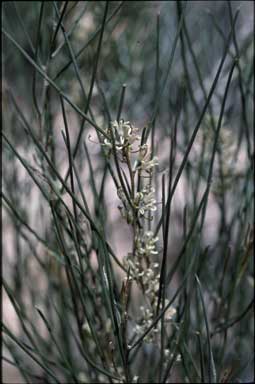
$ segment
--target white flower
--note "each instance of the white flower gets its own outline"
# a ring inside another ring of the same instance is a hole
[[[154,166],[158,165],[158,159],[155,155],[151,160],[146,159],[142,160],[140,164],[137,168],[138,169],[144,170],[147,171],[151,171],[153,167],[156,167]]]
[[[133,202],[134,204],[134,206],[138,211],[141,216],[144,216],[145,212],[151,211],[155,211],[156,209],[156,201],[154,197],[154,189],[149,190],[148,187],[145,188],[141,191],[143,192],[137,192]]]
[[[139,161],[145,160],[143,159],[147,156],[146,155],[148,156],[148,154],[151,155],[148,152],[148,148],[149,148],[148,144],[144,144],[140,146],[139,151],[139,155],[138,157]]]
[[[173,354],[172,352],[171,354],[169,349],[165,349],[164,351],[164,355],[165,357],[169,357],[169,359],[172,359],[174,355]],[[176,362],[180,362],[181,360],[181,356],[179,353],[176,357],[175,363]]]
[[[88,383],[89,381],[89,379],[84,372],[79,372],[78,377],[78,382],[82,384]]]
[[[142,327],[140,325],[136,324],[135,331],[137,334],[142,334]]]
[[[176,362],[180,362],[181,360],[181,356],[179,353],[176,357]]]
[[[142,255],[148,257],[151,255],[155,255],[159,253],[158,252],[156,249],[156,242],[158,241],[158,237],[154,237],[152,231],[146,231],[143,235],[136,238],[136,243],[138,255]],[[156,268],[155,266],[154,264],[154,268]]]
[[[139,152],[138,161],[135,168],[138,169],[143,170],[148,172],[152,171],[152,168],[156,165],[158,165],[158,159],[155,155],[152,159],[151,157],[151,153],[149,150],[148,144],[143,144],[140,148]]]
[[[117,150],[121,150],[125,147],[130,146],[137,140],[140,140],[140,135],[139,137],[136,133],[138,129],[133,127],[130,123],[129,121],[125,121],[122,119],[119,123],[115,120],[116,121],[111,122],[111,126],[113,135],[114,136],[115,146]],[[112,144],[111,140],[105,139],[104,138],[104,143],[103,145],[111,149],[113,146],[113,142]],[[106,133],[111,137],[111,132],[109,128]]]
[[[155,211],[156,209],[156,205],[155,207],[156,201],[154,198],[154,191],[149,192],[146,196],[146,193],[144,196],[143,203],[146,209],[146,210]]]
[[[91,330],[88,323],[87,322],[87,321],[83,323],[82,328],[82,332],[85,334],[83,335],[90,336],[91,336]]]
[[[173,307],[171,306],[166,310],[165,315],[165,321],[171,321],[176,314],[176,309]]]

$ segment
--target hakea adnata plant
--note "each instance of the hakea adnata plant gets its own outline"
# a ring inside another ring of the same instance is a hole
[[[128,121],[121,120],[112,122],[106,131],[107,136],[111,139],[102,137],[101,144],[107,151],[107,156],[110,157],[115,153],[115,160],[126,164],[128,170],[130,182],[130,187],[123,183],[117,192],[122,204],[119,208],[122,216],[132,228],[133,232],[133,246],[132,251],[125,256],[123,263],[128,273],[123,284],[135,282],[142,291],[147,307],[140,306],[140,319],[136,321],[135,332],[137,336],[142,335],[152,323],[157,312],[157,306],[160,274],[159,271],[159,263],[155,261],[155,257],[158,253],[157,247],[158,237],[155,237],[152,231],[148,229],[148,222],[153,220],[153,213],[157,208],[157,203],[155,197],[155,191],[152,185],[152,178],[155,168],[158,164],[158,158],[152,155],[149,145],[142,142],[142,138],[138,134],[138,128],[136,128]],[[144,341],[158,343],[159,341],[161,322],[158,322],[151,332],[145,337]],[[171,307],[165,312],[165,322],[171,322],[176,312],[175,308]],[[165,298],[165,306],[170,302]],[[169,351],[166,349],[165,354],[167,355]]]

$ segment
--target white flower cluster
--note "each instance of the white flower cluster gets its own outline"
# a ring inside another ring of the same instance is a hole
[[[152,325],[154,318],[153,313],[154,312],[147,308],[145,309],[142,305],[140,308],[141,314],[141,318],[135,328],[135,331],[138,336],[142,335],[147,329],[148,327]],[[151,332],[145,336],[144,341],[148,343],[153,342],[155,334],[157,334],[159,330],[158,331],[158,327],[152,329],[152,332]]]
[[[152,159],[148,144],[141,144],[135,149],[132,145],[137,141],[141,141],[141,137],[137,133],[139,128],[135,128],[129,121],[124,121],[122,118],[119,122],[116,120],[112,122],[110,126],[106,131],[108,138],[102,138],[103,142],[102,145],[112,151],[114,140],[116,151],[121,152],[124,159],[127,151],[131,153],[137,153],[138,151],[138,156],[134,163],[134,167],[133,171],[136,172],[137,170],[142,171],[146,171],[147,173],[151,173],[154,167],[154,166],[158,164],[158,159],[155,155]]]
[[[167,349],[167,347],[164,351],[165,358],[166,356],[168,359],[172,359],[173,357],[173,353],[170,353],[170,349]],[[179,354],[177,354],[175,361],[178,362],[182,361],[181,360],[181,355]]]
[[[135,246],[134,253],[129,253],[125,259],[124,257],[124,265],[129,269],[130,279],[136,281],[138,285],[140,285],[150,304],[152,306],[156,303],[157,295],[159,288],[159,280],[160,276],[159,271],[159,263],[153,261],[153,257],[159,252],[156,249],[156,243],[158,240],[158,238],[153,236],[153,233],[150,231],[145,231],[143,234],[140,230],[135,240]]]
[[[119,187],[118,194],[123,206],[119,206],[120,211],[123,218],[127,220],[128,224],[132,224],[134,221],[134,212],[136,212],[138,218],[145,217],[143,218],[149,219],[148,215],[152,212],[156,211],[156,201],[154,197],[155,190],[148,185],[146,185],[141,192],[136,192],[134,199],[131,199],[132,207],[128,202],[126,197],[121,187],[120,189]]]
[[[141,306],[141,312],[135,328],[137,335],[143,334],[154,321],[157,309],[158,296],[160,275],[159,270],[159,263],[155,262],[155,257],[158,253],[157,247],[158,237],[154,236],[153,232],[145,228],[146,224],[146,220],[153,220],[152,213],[156,211],[155,191],[151,184],[154,169],[158,162],[158,158],[152,155],[149,145],[145,143],[141,144],[141,137],[137,134],[138,129],[133,127],[129,121],[120,120],[120,122],[114,121],[106,132],[109,139],[103,139],[103,146],[109,149],[110,155],[115,146],[116,151],[122,162],[126,163],[131,183],[129,190],[129,197],[121,186],[118,190],[118,196],[123,204],[119,208],[123,217],[133,228],[133,250],[124,258],[123,263],[128,272],[128,279],[136,282],[141,289],[145,298],[146,308]],[[160,331],[161,322],[158,323],[147,336],[145,340],[149,342],[157,342]],[[166,322],[171,321],[175,313],[175,309],[171,307],[165,313]],[[140,188],[137,188],[136,181],[136,177],[139,182]],[[134,147],[135,142],[139,143]],[[164,303],[167,305],[167,298]]]
[[[156,246],[158,238],[154,236],[152,231],[144,229],[144,219],[152,220],[152,212],[156,211],[155,191],[151,184],[151,178],[155,167],[158,163],[157,157],[153,157],[148,144],[141,144],[141,138],[137,133],[138,130],[131,125],[129,121],[122,120],[118,123],[117,121],[112,122],[107,131],[108,139],[103,139],[103,145],[109,149],[109,154],[116,147],[117,153],[121,155],[121,160],[127,164],[133,184],[133,188],[128,199],[122,188],[119,188],[118,195],[122,203],[119,208],[123,217],[127,222],[133,226],[134,233],[133,244],[133,252],[128,254],[123,261],[124,265],[129,272],[129,279],[135,281],[142,290],[150,307],[142,315],[143,319],[137,327],[137,329],[142,329],[143,325],[148,326],[152,320],[155,314],[155,308],[159,286],[159,264],[153,260],[158,253]],[[135,178],[140,177],[140,191],[135,186]],[[137,224],[142,219],[142,225]],[[138,141],[135,149],[134,143]]]
[[[158,270],[159,264],[151,261],[149,258],[145,260],[145,255],[139,254],[135,250],[135,254],[129,253],[123,262],[125,267],[129,269],[129,279],[137,282],[137,284],[141,286],[145,295],[146,295],[150,302],[150,303],[154,303],[156,300],[157,294],[159,287],[159,279],[160,275]],[[148,258],[148,252],[146,256]]]
[[[141,314],[141,318],[136,326],[135,331],[139,337],[141,335],[152,325],[155,318],[156,303],[155,303],[153,308],[150,309],[143,306],[140,307]],[[161,330],[161,322],[159,321],[156,326],[152,328],[151,332],[147,334],[144,340],[145,341],[150,343],[151,342],[157,342],[157,335],[159,335]],[[173,319],[176,313],[176,309],[174,307],[170,306],[165,313],[165,323],[169,323],[174,320]],[[169,302],[166,298],[165,303],[165,305],[169,304]],[[169,350],[165,349],[165,353],[167,354]]]
[[[148,144],[142,144],[144,145],[140,145],[139,150],[138,160],[135,163],[135,170],[147,171],[145,172],[150,173],[151,173],[156,164],[157,166],[158,164],[158,159],[155,155],[152,159],[151,156],[151,152],[150,152]]]
[[[144,256],[148,259],[151,255],[157,255],[158,251],[156,249],[156,244],[158,240],[158,237],[154,237],[153,232],[151,231],[146,231],[141,235],[136,237],[135,241],[137,252],[139,256]],[[159,267],[158,263],[153,265],[155,266],[153,267]]]
[[[144,216],[146,212],[152,212],[156,210],[156,201],[154,197],[155,190],[152,188],[147,184],[143,189],[141,192],[137,192],[134,199],[133,204],[135,208],[138,212],[140,216]]]
[[[137,144],[135,149],[133,145],[137,141],[141,141],[141,137],[137,134],[138,130],[128,121],[120,120],[120,122],[114,121],[106,131],[109,139],[103,137],[103,146],[109,149],[108,154],[111,154],[114,144],[117,154],[121,156],[121,161],[128,164],[130,173],[132,173],[131,177],[134,181],[137,174],[143,179],[152,175],[153,170],[158,163],[157,157],[152,157],[148,144]],[[122,186],[118,190],[118,195],[123,205],[119,207],[119,208],[123,217],[127,220],[128,224],[133,224],[136,217],[152,218],[151,213],[156,210],[155,190],[151,186],[149,182],[142,187],[140,191],[134,191],[128,202],[126,194],[124,192]]]
[[[129,121],[125,121],[122,119],[119,123],[115,120],[116,121],[111,122],[111,127],[107,129],[106,134],[111,138],[112,134],[113,135],[116,149],[119,151],[123,150],[123,149],[128,147],[128,149],[132,150],[132,144],[136,141],[142,139],[137,134],[138,129],[133,127],[130,123]],[[103,145],[108,148],[112,150],[113,146],[112,140],[104,139],[103,144]]]

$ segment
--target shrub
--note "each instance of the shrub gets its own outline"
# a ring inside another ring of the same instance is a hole
[[[3,7],[3,175],[2,199],[4,232],[3,299],[4,381],[10,383],[7,367],[15,366],[24,382],[68,383],[219,382],[252,381],[253,324],[252,319],[254,280],[252,254],[253,245],[252,122],[253,39],[251,24],[252,2],[227,2],[4,2]]]

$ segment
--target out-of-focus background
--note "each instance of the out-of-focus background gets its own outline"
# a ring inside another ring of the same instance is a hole
[[[206,213],[201,249],[210,246],[210,256],[204,273],[212,313],[219,297],[212,297],[225,260],[223,249],[229,249],[229,266],[228,285],[235,271],[237,241],[244,249],[252,233],[253,213],[253,188],[251,166],[253,150],[253,125],[254,3],[250,1],[229,1],[127,1],[121,2],[111,1],[99,56],[88,116],[93,116],[98,126],[105,128],[108,121],[116,118],[124,85],[125,94],[121,117],[142,129],[150,124],[156,111],[154,126],[154,153],[159,159],[156,194],[159,207],[162,195],[161,181],[163,172],[168,173],[170,138],[178,110],[180,113],[177,129],[177,147],[174,174],[178,171],[188,143],[202,111],[222,57],[235,15],[239,8],[235,30],[219,81],[188,158],[188,162],[179,182],[172,202],[168,262],[175,258],[182,247],[184,210],[187,214],[188,222],[204,191],[213,143],[213,126],[217,126],[228,75],[234,59],[239,56],[228,95],[220,135],[221,155],[217,156]],[[60,28],[53,43],[52,32],[57,25],[56,6],[61,11],[66,2],[46,2],[42,10],[41,2],[11,2],[3,2],[2,22],[4,29],[16,42],[48,75],[76,106],[84,111],[97,58],[98,41],[105,5],[103,1],[88,1],[69,2],[62,22],[65,32]],[[51,225],[50,210],[37,187],[15,155],[3,145],[3,190],[5,197],[3,201],[3,276],[21,301],[36,327],[42,327],[42,338],[47,338],[47,331],[34,309],[34,305],[48,307],[48,277],[42,273],[37,258],[48,265],[53,283],[56,278],[48,249],[21,224],[23,219],[53,250],[55,241]],[[26,133],[18,109],[22,112],[61,174],[65,175],[68,165],[67,153],[61,132],[64,128],[59,95],[36,71],[16,46],[4,34],[2,61],[2,90],[3,130],[17,152],[24,158],[47,192],[48,186],[43,177],[49,171]],[[132,233],[120,214],[118,197],[112,180],[107,178],[104,188],[105,228],[109,242],[121,260],[129,250]],[[253,325],[248,319],[243,325],[232,328],[226,355],[226,366],[241,365],[253,352]],[[104,166],[95,129],[86,121],[83,137],[91,158],[94,176],[99,190],[102,181]],[[233,313],[237,313],[248,305],[254,286],[250,256],[242,272],[238,295],[233,300]],[[81,144],[77,156],[77,165],[89,205],[93,211],[95,204],[86,154]],[[3,320],[24,342],[23,330],[7,294],[3,290]],[[75,145],[82,120],[70,104],[65,104],[70,133],[71,146]],[[24,382],[16,368],[3,361],[3,383]],[[243,382],[252,380],[253,372],[251,363],[239,379]],[[174,49],[182,12],[185,22]],[[78,53],[77,62],[79,77],[70,57]],[[83,235],[89,239],[90,233],[85,222]],[[11,354],[4,345],[4,355],[11,359]],[[160,208],[155,216],[156,222],[160,217]],[[45,115],[41,117],[40,112],[45,105]],[[15,209],[20,215],[20,220],[15,215]],[[67,205],[72,203],[66,196]],[[65,40],[68,36],[69,49]],[[15,348],[11,342],[8,348]],[[37,370],[31,361],[31,368]]]

